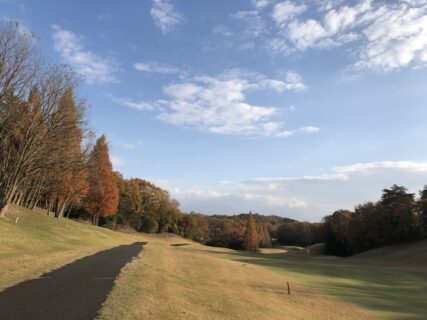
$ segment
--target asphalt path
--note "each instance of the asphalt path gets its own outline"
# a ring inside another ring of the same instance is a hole
[[[51,272],[47,273],[36,279],[23,282],[0,293],[0,319],[17,320],[94,320],[96,316],[112,287],[121,270],[130,260],[141,252],[144,243],[138,243],[123,245],[85,257]]]

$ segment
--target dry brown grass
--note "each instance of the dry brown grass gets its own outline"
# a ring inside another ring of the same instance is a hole
[[[232,250],[212,248],[189,242],[177,237],[147,237],[148,242],[140,256],[125,268],[105,304],[100,317],[102,319],[244,319],[372,319],[372,317],[353,306],[316,293],[293,281],[264,268],[229,260],[223,257]],[[292,287],[292,295],[287,295],[286,280],[290,280]]]
[[[66,219],[59,220],[41,213],[37,213],[16,206],[11,208],[5,219],[0,219],[0,291],[19,282],[37,277],[46,272],[57,268],[84,256],[125,243],[130,243],[141,240],[140,236],[124,234]],[[18,223],[14,223],[18,217]]]
[[[416,269],[421,269],[425,270],[427,266],[427,240],[417,242],[394,245],[372,250],[358,254],[349,259],[356,261],[361,261],[369,263],[371,262],[376,263],[381,262],[385,264],[401,266]]]

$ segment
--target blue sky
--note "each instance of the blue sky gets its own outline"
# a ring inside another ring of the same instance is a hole
[[[383,188],[395,183],[405,185],[414,193],[427,183],[427,155],[425,149],[427,134],[427,90],[427,3],[423,0],[372,1],[312,0],[301,1],[263,0],[146,0],[119,2],[111,0],[83,1],[37,1],[0,0],[1,18],[17,20],[40,37],[43,52],[53,62],[70,64],[83,78],[79,94],[87,100],[90,123],[97,134],[105,133],[109,139],[114,167],[128,177],[146,178],[169,190],[180,202],[184,211],[225,214],[253,211],[315,221],[339,208],[351,208],[357,203],[378,199]]]

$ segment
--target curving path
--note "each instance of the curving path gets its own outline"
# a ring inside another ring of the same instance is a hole
[[[130,260],[141,252],[144,243],[138,243],[123,245],[85,257],[52,272],[44,274],[40,278],[23,282],[0,293],[0,319],[15,320],[87,320],[95,319],[97,313],[100,309],[121,270]]]

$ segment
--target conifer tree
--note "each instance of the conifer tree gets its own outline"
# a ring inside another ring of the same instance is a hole
[[[97,141],[89,159],[88,169],[89,173],[88,179],[89,187],[85,202],[85,207],[93,217],[92,221],[94,225],[98,225],[99,216],[109,216],[114,214],[117,212],[118,202],[118,189],[115,176],[112,169],[112,165],[109,156],[108,146],[104,134]]]
[[[250,211],[247,221],[244,237],[244,242],[243,246],[246,251],[254,251],[258,250],[258,238],[256,226],[251,212]]]

